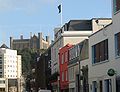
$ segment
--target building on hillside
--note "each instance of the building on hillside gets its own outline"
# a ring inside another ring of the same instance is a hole
[[[113,2],[113,8],[112,17],[113,23],[112,23],[109,25],[104,27],[104,28],[93,34],[89,37],[89,53],[90,57],[89,59],[90,63],[89,66],[89,92],[120,92],[120,58],[120,25],[119,27],[120,21],[118,21],[120,18],[120,0],[112,0]]]
[[[81,91],[83,92],[88,92],[89,87],[88,84],[88,65],[89,61],[88,56],[89,56],[88,51],[88,39],[85,39],[85,40],[75,45],[71,48],[69,50],[69,58],[68,67],[69,83],[69,92],[81,92]],[[84,91],[83,90],[84,88]]]
[[[22,92],[21,85],[22,85],[21,82],[22,73],[21,66],[22,66],[21,63],[21,56],[19,55],[17,55],[17,51],[16,50],[12,50],[8,48],[4,43],[0,48],[0,91],[3,92]]]
[[[109,18],[94,18],[90,20],[70,20],[67,24],[66,22],[64,26],[63,24],[63,27],[55,29],[54,39],[55,37],[53,44],[51,46],[51,63],[52,69],[51,73],[54,74],[58,73],[57,75],[59,75],[59,58],[58,59],[59,48],[63,47],[64,46],[69,43],[70,44],[76,44],[88,38],[88,36],[100,29],[103,28],[103,24],[105,25],[106,23],[106,25],[111,23],[113,21]],[[58,88],[55,86],[58,86],[58,83],[55,83],[58,81],[59,77],[58,78],[58,79],[52,83],[55,88]],[[96,21],[100,21],[102,23],[99,25],[97,25]],[[57,90],[59,89],[54,89]]]
[[[29,38],[31,39],[24,39],[22,34],[20,37],[20,39],[13,39],[13,37],[10,37],[10,48],[13,49],[17,49],[15,50],[21,49],[19,50],[23,49],[27,49],[26,48],[35,50],[36,52],[36,50],[39,51],[41,49],[47,49],[48,48],[50,44],[50,40],[49,36],[46,36],[46,40],[44,40],[42,36],[43,36],[42,33],[38,33],[38,36],[34,35]]]
[[[69,85],[68,72],[68,62],[69,56],[68,58],[69,54],[69,51],[68,53],[69,49],[73,46],[69,44],[65,45],[67,46],[62,47],[59,51],[59,62],[60,66],[59,64],[60,74],[60,82],[59,80],[60,84],[59,82],[60,86],[60,92],[69,92]]]

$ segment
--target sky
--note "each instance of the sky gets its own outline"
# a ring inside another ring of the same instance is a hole
[[[87,19],[98,18],[111,18],[112,15],[111,0],[0,0],[0,44],[1,46],[4,42],[9,48],[9,37],[11,36],[15,39],[19,39],[21,34],[22,34],[25,39],[29,38],[30,36],[30,32],[32,32],[32,35],[36,34],[37,36],[38,32],[43,32],[43,37],[46,37],[44,36],[49,35],[51,39],[52,40],[54,36],[54,28],[62,26],[61,25],[60,16],[61,16],[59,12],[58,14],[58,8],[57,8],[59,4],[62,4],[62,25],[63,25],[71,20]]]

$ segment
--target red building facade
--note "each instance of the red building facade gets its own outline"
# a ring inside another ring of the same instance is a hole
[[[68,53],[69,49],[73,46],[69,44],[65,45],[67,46],[62,47],[59,51],[59,62],[60,76],[60,88],[61,92],[69,92],[69,82],[68,79],[69,81],[68,76],[68,65],[69,55],[69,51]]]

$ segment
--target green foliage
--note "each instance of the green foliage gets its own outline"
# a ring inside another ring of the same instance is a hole
[[[22,72],[24,75],[28,75],[31,74],[32,66],[33,62],[35,62],[35,58],[34,55],[35,57],[35,52],[31,52],[33,51],[29,49],[24,49],[22,50],[18,50],[18,55],[19,53],[22,57]]]
[[[32,73],[32,69],[35,68],[35,64],[37,55],[40,54],[44,53],[45,50],[43,49],[39,50],[39,52],[37,52],[32,49],[25,49],[21,50],[18,50],[18,54],[22,56],[22,72],[25,76],[33,74]]]

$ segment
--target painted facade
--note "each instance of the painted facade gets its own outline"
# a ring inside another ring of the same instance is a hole
[[[59,64],[60,74],[60,91],[63,92],[69,92],[69,82],[68,79],[69,81],[68,76],[68,63],[69,55],[69,51],[68,53],[69,49],[73,46],[69,44],[65,45],[67,46],[62,47],[59,51],[59,62],[60,66]]]

